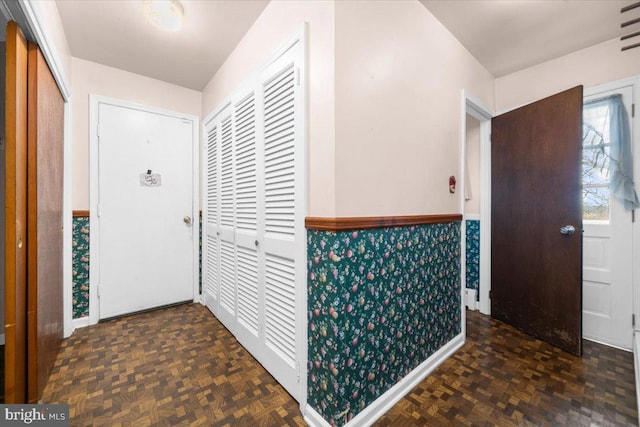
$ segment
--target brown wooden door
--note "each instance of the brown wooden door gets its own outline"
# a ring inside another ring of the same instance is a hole
[[[493,317],[512,325],[536,337],[577,355],[581,355],[582,319],[582,218],[581,189],[582,85],[496,117],[492,120],[491,153],[492,174],[491,257],[491,312]],[[576,234],[562,235],[559,228],[572,224]]]
[[[28,401],[33,404],[39,400],[58,352],[63,336],[63,228],[63,217],[62,213],[63,191],[64,100],[40,50],[35,44],[30,43],[28,47],[28,115],[29,119],[28,136],[28,254],[27,322],[28,326],[28,362],[27,366],[28,380]]]
[[[5,403],[24,403],[26,399],[26,295],[27,271],[26,267],[27,245],[26,227],[27,223],[27,42],[15,22],[8,22],[6,36],[6,173],[5,220],[5,347]]]

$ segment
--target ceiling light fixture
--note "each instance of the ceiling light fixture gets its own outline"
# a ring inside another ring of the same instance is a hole
[[[144,0],[144,12],[145,20],[164,30],[171,31],[178,31],[182,25],[182,20],[184,12],[183,7],[178,0]]]

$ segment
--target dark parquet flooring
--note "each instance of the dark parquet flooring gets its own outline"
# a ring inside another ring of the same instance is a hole
[[[75,331],[63,344],[41,401],[48,403],[70,403],[71,426],[175,426],[179,425],[210,426],[285,426],[304,425],[298,404],[235,339],[206,308],[198,304],[188,304],[112,320]]]
[[[75,331],[72,337],[64,342],[43,396],[43,403],[70,403],[71,426],[90,426],[201,425],[206,426],[287,426],[304,425],[298,405],[204,307],[190,304],[118,319]],[[534,339],[510,327],[475,312],[468,312],[466,344],[377,422],[376,426],[637,426],[636,398],[632,354],[585,341],[583,358],[578,358]]]
[[[607,426],[638,426],[638,420],[633,359],[633,354],[584,340],[582,358],[576,357],[531,337],[511,327],[476,312],[467,312],[467,340],[464,346],[443,364],[377,422],[377,426]]]

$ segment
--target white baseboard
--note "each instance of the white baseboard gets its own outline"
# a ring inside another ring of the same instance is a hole
[[[77,329],[78,328],[86,327],[90,325],[89,317],[87,316],[85,317],[78,318],[72,320],[72,326],[73,330]]]
[[[465,288],[465,304],[469,310],[473,310],[473,311],[477,310],[478,303],[476,299],[477,291],[477,290],[469,288]]]
[[[0,334],[0,345],[4,345],[5,343],[5,334],[3,333],[4,334]]]
[[[627,348],[610,343],[594,338],[586,336],[583,335],[582,339],[586,340],[602,345],[609,347],[610,347],[621,350],[627,352],[634,352],[633,343],[631,348]]]
[[[633,345],[635,376],[636,385],[637,403],[638,409],[640,412],[640,331],[634,331],[634,340]]]
[[[390,409],[431,373],[442,363],[460,348],[464,345],[465,337],[462,333],[455,337],[405,377],[363,410],[359,413],[350,421],[343,426],[350,427],[370,426]],[[330,427],[330,424],[319,414],[307,404],[304,419],[307,424],[313,427]]]
[[[314,427],[330,427],[330,424],[318,413],[310,406],[307,404],[304,416],[304,420],[309,426]]]

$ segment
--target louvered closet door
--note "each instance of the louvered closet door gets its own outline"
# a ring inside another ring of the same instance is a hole
[[[263,107],[263,138],[262,149],[264,182],[263,203],[264,235],[260,243],[264,258],[264,339],[267,370],[295,397],[299,397],[298,383],[300,370],[296,342],[301,325],[296,323],[296,304],[302,304],[300,288],[296,287],[296,277],[304,272],[297,271],[296,260],[300,251],[299,239],[303,239],[302,212],[304,200],[302,196],[302,136],[301,91],[298,82],[297,45],[265,70],[260,79],[260,88]]]
[[[254,90],[246,94],[241,94],[233,106],[233,121],[235,189],[235,226],[237,294],[237,337],[242,344],[252,352],[260,352],[259,337],[261,292],[259,288],[259,275],[258,204],[259,183],[256,145],[257,141],[256,128],[256,102]]]
[[[206,184],[205,228],[203,238],[205,303],[218,318],[295,399],[300,399],[300,355],[297,347],[304,339],[303,322],[296,322],[296,307],[304,307],[303,293],[296,286],[296,277],[300,279],[304,291],[304,276],[305,244],[304,240],[302,116],[301,91],[297,76],[298,70],[299,42],[268,67],[260,75],[232,97],[229,105],[205,124],[207,164],[204,173]]]
[[[230,114],[221,120],[219,125],[220,177],[220,256],[219,307],[218,318],[225,323],[232,333],[236,333],[236,300],[237,296],[236,287],[236,256],[235,233],[235,181],[233,127],[232,117]]]
[[[220,227],[219,196],[219,123],[211,122],[205,126],[206,142],[205,155],[206,163],[204,179],[205,189],[205,204],[203,212],[203,268],[203,291],[205,304],[214,314],[219,315],[220,269],[219,263],[220,257]]]

